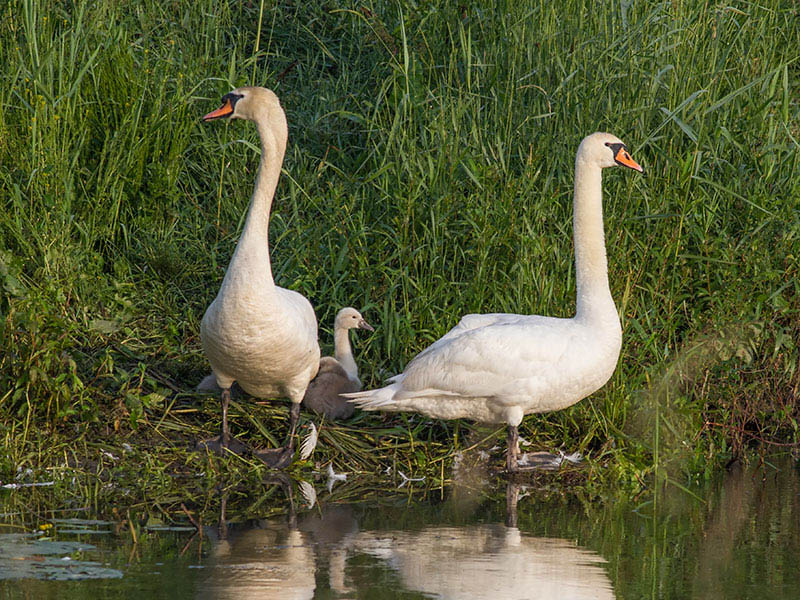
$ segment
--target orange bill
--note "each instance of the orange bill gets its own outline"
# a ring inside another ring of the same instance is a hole
[[[619,164],[630,168],[643,173],[643,168],[632,158],[625,147],[621,146],[617,151],[615,157],[615,161]]]
[[[233,107],[230,98],[225,98],[224,103],[221,107],[203,116],[202,119],[203,121],[207,121],[219,118],[226,117],[230,116],[233,112]]]

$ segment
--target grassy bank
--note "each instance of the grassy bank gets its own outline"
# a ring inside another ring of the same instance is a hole
[[[0,397],[6,452],[0,463],[0,479],[7,482],[17,470],[85,462],[100,449],[132,444],[152,473],[197,471],[203,458],[184,452],[191,438],[217,430],[216,402],[191,393],[207,370],[198,339],[199,320],[218,288],[238,236],[258,161],[257,136],[249,124],[205,125],[198,121],[232,87],[256,82],[276,90],[288,115],[290,140],[272,219],[271,244],[276,281],[308,296],[318,313],[324,350],[330,349],[332,316],[343,305],[357,306],[379,330],[355,343],[365,385],[377,385],[469,311],[569,314],[574,310],[571,231],[572,161],[580,138],[602,128],[622,137],[647,175],[613,172],[604,177],[605,212],[611,284],[625,331],[619,369],[605,388],[568,411],[526,419],[522,434],[543,448],[582,449],[615,478],[638,485],[664,464],[695,472],[750,448],[798,442],[800,148],[800,16],[795,5],[777,1],[720,5],[695,0],[667,3],[503,2],[463,4],[281,2],[52,2],[13,0],[0,12],[0,58],[5,66],[0,94]],[[451,444],[483,436],[481,427],[363,414],[344,426],[326,426],[319,456],[343,462],[352,470],[375,471],[396,459],[413,470],[434,475],[452,460]],[[236,430],[281,440],[287,423],[285,406],[257,406],[244,400],[233,423]]]

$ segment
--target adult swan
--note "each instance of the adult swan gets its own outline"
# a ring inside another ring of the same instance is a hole
[[[577,316],[568,319],[531,315],[501,314],[465,315],[453,329],[414,358],[402,373],[391,378],[388,386],[347,395],[364,410],[411,411],[438,418],[467,418],[490,423],[506,423],[508,427],[506,466],[509,473],[520,470],[518,426],[526,414],[564,409],[605,385],[615,368],[621,348],[621,326],[609,287],[602,215],[602,168],[620,165],[642,172],[642,168],[632,159],[623,143],[613,135],[598,132],[586,137],[579,146],[575,166],[574,205],[574,236],[577,294]]]
[[[268,230],[271,205],[281,170],[288,134],[286,118],[276,94],[262,87],[243,87],[226,94],[221,107],[203,117],[204,121],[223,118],[251,120],[256,123],[262,150],[258,173],[244,228],[216,298],[208,308],[201,322],[202,345],[221,391],[222,429],[220,437],[203,443],[206,447],[217,450],[243,451],[244,445],[231,438],[226,420],[231,388],[234,381],[249,394],[262,398],[288,397],[292,401],[290,413],[291,428],[287,445],[283,448],[253,453],[270,466],[283,467],[291,462],[301,402],[309,382],[317,374],[320,358],[316,317],[310,302],[299,293],[276,286],[272,275],[268,242]]]

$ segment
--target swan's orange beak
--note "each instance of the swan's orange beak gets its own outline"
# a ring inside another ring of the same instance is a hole
[[[224,104],[219,108],[203,116],[202,119],[204,121],[208,121],[219,118],[228,117],[233,113],[233,106],[229,97],[225,97],[224,100]]]
[[[625,147],[621,146],[617,151],[614,158],[617,163],[621,165],[635,170],[639,172],[643,172],[643,168],[632,158]]]

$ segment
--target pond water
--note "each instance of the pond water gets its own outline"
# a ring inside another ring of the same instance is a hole
[[[377,503],[344,503],[322,488],[311,509],[292,483],[284,496],[287,514],[259,519],[236,519],[236,509],[224,494],[208,500],[216,517],[198,533],[193,527],[142,527],[136,537],[114,520],[91,519],[85,512],[77,517],[51,518],[44,524],[20,526],[19,513],[5,516],[7,527],[0,530],[0,597],[37,599],[120,598],[287,599],[300,598],[583,599],[800,599],[800,479],[795,461],[785,460],[750,468],[735,467],[707,484],[687,489],[671,484],[650,499],[586,499],[579,493],[564,493],[553,486],[470,484],[442,490],[415,490],[413,481]]]

